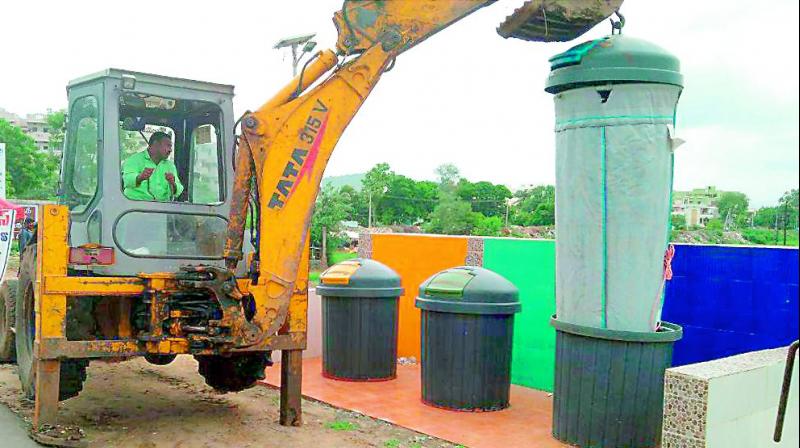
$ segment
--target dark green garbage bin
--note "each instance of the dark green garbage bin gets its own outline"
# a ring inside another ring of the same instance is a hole
[[[494,272],[479,267],[458,267],[443,271],[431,277],[420,286],[416,306],[421,309],[421,324],[422,402],[432,406],[461,411],[493,411],[508,408],[509,400],[514,314],[521,310],[517,288],[507,280]]]
[[[322,298],[323,375],[328,378],[351,381],[379,381],[390,380],[396,378],[398,323],[398,301],[403,292],[398,274],[388,267],[376,261],[360,258],[342,262],[333,266],[321,274],[317,292]]]
[[[550,321],[556,330],[556,355],[553,422],[553,434],[556,439],[580,447],[612,447],[653,448],[659,446],[663,415],[663,387],[665,370],[671,366],[674,343],[682,337],[682,327],[663,321],[658,332],[636,332],[608,330],[562,322],[554,318]]]

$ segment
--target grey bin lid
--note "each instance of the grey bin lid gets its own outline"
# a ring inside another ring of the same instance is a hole
[[[676,85],[683,87],[683,79],[678,58],[660,47],[647,41],[621,35],[614,35],[583,43],[551,58],[551,72],[546,82],[545,91],[556,94],[563,91],[593,85],[640,82]]]
[[[384,264],[370,259],[357,258],[344,261],[330,267],[320,275],[320,283],[316,289],[319,295],[327,297],[353,297],[376,298],[397,298],[403,294],[400,277],[396,272]]]
[[[518,313],[521,309],[521,305],[518,299],[519,291],[514,285],[503,277],[489,270],[479,267],[464,266],[448,269],[440,272],[427,279],[419,288],[419,296],[416,301],[416,307],[423,310],[464,314],[491,314],[498,315]]]

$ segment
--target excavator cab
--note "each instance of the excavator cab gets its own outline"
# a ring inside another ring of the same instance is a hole
[[[231,160],[233,144],[233,86],[112,69],[71,81],[67,87],[69,100],[67,132],[61,174],[60,201],[70,209],[70,248],[90,244],[113,248],[113,263],[93,264],[90,270],[99,275],[131,276],[141,272],[177,272],[181,266],[193,263],[224,267],[222,258],[232,191],[233,170]],[[176,167],[178,180],[184,190],[167,202],[150,199],[134,199],[126,195],[122,169],[127,159],[147,149],[150,136],[156,132],[164,132],[171,137],[172,151],[169,157]]]

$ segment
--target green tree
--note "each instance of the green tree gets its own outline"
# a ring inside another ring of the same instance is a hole
[[[48,124],[50,137],[49,142],[49,148],[52,150],[63,150],[66,127],[66,114],[64,110],[57,111],[48,113],[47,118],[47,122]]]
[[[783,217],[781,220],[785,225],[787,229],[796,228],[798,224],[798,218],[800,203],[799,205],[798,189],[792,189],[792,190],[785,192],[779,201],[781,211],[780,211]]]
[[[388,187],[389,184],[395,174],[390,168],[389,163],[378,163],[367,172],[362,180],[362,190],[366,198],[368,216],[371,211],[374,220],[378,210],[377,205],[381,200]],[[371,203],[372,210],[369,209]]]
[[[0,118],[0,142],[6,143],[6,153],[7,173],[11,174],[7,180],[9,196],[25,199],[38,199],[51,200],[55,198],[55,192],[58,181],[58,158],[49,153],[38,151],[34,141],[19,128]]]
[[[511,192],[505,185],[497,185],[484,181],[473,183],[465,179],[461,179],[457,185],[457,195],[462,199],[472,204],[472,209],[488,217],[499,216],[504,216],[506,211],[506,199],[513,197]]]
[[[351,221],[355,221],[359,223],[359,225],[365,226],[367,225],[368,211],[368,207],[366,195],[361,191],[349,185],[344,185],[338,190],[344,200],[350,205],[349,213],[346,219]]]
[[[705,226],[706,230],[713,231],[722,231],[724,227],[724,222],[719,218],[713,218],[715,219],[710,219],[706,224]]]
[[[388,163],[378,163],[366,173],[362,180],[363,190],[367,192],[371,192],[374,196],[378,196],[382,194],[385,187],[387,187],[394,174]]]
[[[738,218],[743,216],[746,217],[749,205],[749,199],[745,194],[738,192],[725,192],[720,195],[717,205],[721,219],[724,223],[729,215],[729,213],[734,224],[742,222]]]
[[[461,180],[460,172],[456,166],[452,164],[443,164],[436,168],[435,172],[439,182],[439,189],[444,192],[452,194],[455,194],[458,182]]]
[[[313,246],[321,247],[323,239],[323,232],[327,231],[327,249],[326,260],[329,260],[334,250],[341,247],[345,240],[339,236],[341,221],[346,219],[351,212],[351,206],[348,201],[348,197],[330,185],[327,185],[323,187],[318,195],[312,219],[311,234],[311,241]]]
[[[687,226],[687,223],[685,215],[671,215],[671,224],[673,230],[686,230]]]
[[[779,212],[779,207],[760,207],[755,213],[753,220],[753,225],[756,227],[770,228],[774,228],[776,224],[776,218]]]
[[[456,193],[457,185],[461,177],[457,168],[451,164],[445,164],[438,167],[435,171],[439,180],[439,198],[438,203],[430,215],[428,223],[424,226],[425,230],[432,233],[451,234],[459,234],[463,235],[470,234],[475,225],[476,217],[469,203],[459,198]]]
[[[488,236],[501,236],[504,223],[503,219],[497,216],[487,217],[479,213],[474,213],[475,224],[471,235]]]
[[[437,199],[437,190],[435,184],[428,182],[418,182],[403,175],[394,175],[388,185],[387,189],[380,202],[379,207],[378,219],[382,222],[388,224],[402,224],[411,225],[428,216],[432,211]]]
[[[438,203],[431,214],[428,221],[424,227],[427,232],[433,233],[457,235],[469,235],[474,227],[476,218],[474,213],[471,208],[470,204],[451,193],[444,193],[440,192],[440,198]]]
[[[517,204],[514,208],[511,219],[514,224],[528,226],[543,226],[555,224],[555,187],[551,185],[543,185],[532,188],[518,191],[515,196],[518,200]]]

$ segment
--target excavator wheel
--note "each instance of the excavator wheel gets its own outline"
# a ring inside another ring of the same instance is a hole
[[[18,280],[14,279],[4,281],[0,288],[0,363],[9,362],[13,362],[16,360],[15,343],[15,336],[12,328],[15,324],[15,311]]]
[[[17,292],[16,311],[16,350],[18,369],[18,373],[24,394],[30,399],[35,398],[35,381],[33,347],[35,336],[35,323],[34,292],[36,272],[37,245],[29,245],[21,256],[21,265]],[[86,378],[86,368],[89,363],[89,359],[65,359],[60,362],[60,375],[59,400],[65,400],[78,395]],[[68,321],[67,326],[67,334],[81,331]],[[67,315],[71,315],[68,308]]]
[[[167,365],[174,361],[178,355],[172,354],[166,354],[168,355],[160,354],[154,354],[148,353],[144,355],[145,360],[151,364],[160,366]]]
[[[267,366],[272,365],[269,352],[256,352],[247,354],[239,354],[230,356],[212,355],[195,356],[199,364],[199,373],[204,377],[207,384],[216,390],[222,392],[238,392],[255,386],[256,382],[265,378],[264,372]]]

